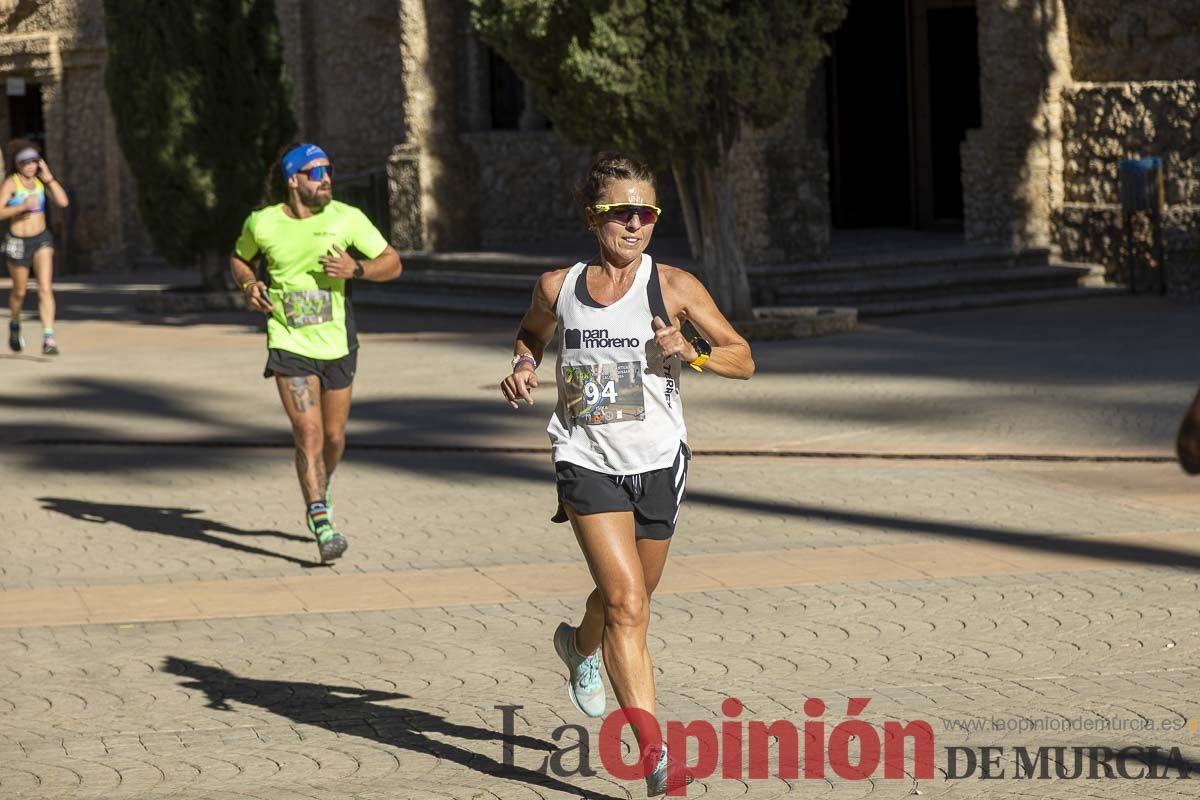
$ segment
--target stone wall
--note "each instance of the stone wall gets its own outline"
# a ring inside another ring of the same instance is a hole
[[[1071,54],[1074,80],[1092,82],[1174,80],[1200,77],[1200,3],[1189,0],[1064,0],[1069,22]]]
[[[822,139],[809,138],[801,142],[781,140],[769,151],[767,161],[769,182],[767,192],[771,205],[769,217],[772,241],[775,245],[773,252],[753,260],[811,261],[829,257],[832,222],[829,195],[829,178],[828,151]]]
[[[403,140],[406,123],[404,81],[400,59],[401,29],[396,0],[340,0],[334,3],[317,0],[275,0],[284,43],[286,69],[293,88],[293,106],[301,139],[318,142],[336,162],[339,170],[346,174],[384,170],[394,144]]]
[[[591,156],[589,149],[566,146],[553,132],[492,131],[466,133],[463,138],[473,151],[478,164],[478,180],[480,244],[484,249],[511,248],[536,248],[547,240],[569,240],[580,235],[584,227],[573,196],[574,186],[586,172]],[[536,235],[540,241],[530,242],[531,235]]]
[[[575,188],[585,177],[593,155],[592,149],[566,144],[553,131],[475,131],[462,136],[475,154],[479,169],[480,245],[483,249],[506,248],[521,250],[567,249],[592,246],[575,194]],[[656,175],[658,204],[665,210],[656,230],[656,236],[682,240],[687,235],[672,175],[668,172]],[[538,240],[530,242],[531,232],[536,234]]]
[[[1115,279],[1128,280],[1120,248],[1122,240],[1122,218],[1119,205],[1118,163],[1123,159],[1159,156],[1164,160],[1166,212],[1164,219],[1168,285],[1173,293],[1195,293],[1197,262],[1200,255],[1200,136],[1195,120],[1200,119],[1200,87],[1197,82],[1180,80],[1131,83],[1077,84],[1063,93],[1065,167],[1064,171],[1065,203],[1056,217],[1055,239],[1065,258],[1104,264]]]

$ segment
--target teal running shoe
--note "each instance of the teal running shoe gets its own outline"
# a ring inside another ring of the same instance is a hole
[[[672,791],[682,790],[694,781],[692,776],[685,773],[681,765],[677,762],[669,758],[665,747],[659,747],[658,751],[657,766],[646,777],[646,789],[648,797],[660,796]],[[650,761],[654,756],[654,752],[649,750],[645,760]]]
[[[575,628],[565,623],[561,623],[556,630],[554,636],[554,646],[557,653],[568,669],[569,677],[567,689],[569,698],[575,707],[589,717],[603,717],[606,705],[606,696],[600,673],[600,660],[598,652],[586,657],[579,655],[575,645]]]

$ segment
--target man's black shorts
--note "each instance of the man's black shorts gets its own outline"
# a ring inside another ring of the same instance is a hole
[[[636,538],[667,540],[673,535],[685,489],[690,450],[682,443],[673,466],[634,475],[611,475],[590,470],[568,462],[555,462],[559,506],[552,522],[568,521],[564,506],[569,505],[579,515],[627,511],[633,511]]]
[[[338,390],[352,386],[357,364],[357,347],[341,358],[333,360],[321,360],[309,358],[287,351],[276,349],[269,349],[269,355],[264,372],[264,378],[278,377],[298,377],[314,375],[319,378],[322,390]]]

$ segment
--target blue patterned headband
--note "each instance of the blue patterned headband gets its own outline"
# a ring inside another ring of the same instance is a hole
[[[284,154],[281,164],[281,168],[285,181],[300,171],[305,164],[317,159],[328,159],[327,155],[321,148],[314,144],[301,144]]]

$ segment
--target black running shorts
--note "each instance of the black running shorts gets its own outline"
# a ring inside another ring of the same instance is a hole
[[[269,349],[269,355],[264,372],[264,378],[277,377],[298,377],[314,375],[319,378],[322,390],[338,390],[352,386],[357,364],[357,347],[341,358],[332,360],[317,360],[279,349]]]
[[[683,443],[673,466],[634,475],[611,475],[590,470],[568,462],[555,462],[559,509],[551,521],[564,522],[569,519],[563,506],[570,506],[578,515],[630,511],[634,514],[636,538],[667,540],[673,535],[685,489],[690,452]]]
[[[34,254],[44,248],[53,248],[55,244],[50,230],[46,229],[39,233],[28,237],[21,237],[9,233],[5,238],[3,247],[4,253],[10,265],[16,267],[31,267]]]

